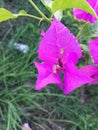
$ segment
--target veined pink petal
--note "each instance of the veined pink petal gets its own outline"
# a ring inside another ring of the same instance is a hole
[[[41,41],[39,45],[38,51],[38,55],[39,59],[46,61],[52,62],[55,63],[58,61],[59,54],[58,49],[58,47],[56,43],[56,37],[55,26],[52,24],[54,23],[52,23],[48,30],[46,32]]]
[[[90,14],[82,10],[78,9],[73,9],[73,13],[76,18],[80,20],[83,20],[91,22],[89,23],[94,23],[96,20],[96,18]],[[98,16],[98,0],[86,0],[92,7],[95,11]]]
[[[76,18],[80,20],[89,21],[90,23],[94,23],[96,20],[96,18],[90,14],[82,10],[78,9],[73,9],[73,13]]]
[[[51,61],[49,62],[57,63],[59,57],[62,50],[64,50],[64,54],[65,58],[70,53],[74,52],[72,53],[76,53],[78,60],[81,57],[82,53],[81,54],[81,49],[77,40],[74,36],[75,35],[71,34],[69,30],[59,21],[55,19],[53,19],[51,26],[49,28],[46,32],[40,43],[38,51],[38,55],[39,59],[46,61]]]
[[[76,56],[77,61],[80,57],[81,59],[82,54],[81,49],[79,43],[73,34],[71,34],[69,30],[67,29],[69,28],[64,27],[64,25],[59,22],[60,21],[54,20],[56,27],[57,32],[56,30],[57,36],[57,43],[59,48],[63,48],[64,50],[64,54],[65,60],[69,54],[72,53],[76,55]]]
[[[74,62],[76,65],[78,63],[78,59],[79,59],[76,53],[75,52],[72,52],[65,54],[62,59],[64,65],[65,64],[69,62],[70,64],[70,62]]]
[[[63,86],[60,78],[58,74],[57,72],[57,74],[53,74],[52,70],[52,66],[46,63],[42,62],[43,63],[34,62],[34,63],[38,70],[38,76],[35,89],[38,90],[39,90],[45,87],[46,85],[51,84],[58,84],[61,89],[63,88]]]
[[[66,66],[66,71],[64,73],[64,93],[67,94],[68,94],[73,91],[77,88],[81,86],[82,85],[87,84],[85,83],[90,83],[92,80],[89,75],[88,75],[84,73],[79,69],[72,63],[69,64],[71,65]]]
[[[98,38],[94,39],[96,40],[91,40],[89,46],[91,55],[93,59],[95,64],[98,64]]]
[[[80,69],[84,74],[85,74],[91,77],[92,79],[93,80],[89,83],[92,84],[98,83],[98,66],[92,65],[88,65],[83,67]]]

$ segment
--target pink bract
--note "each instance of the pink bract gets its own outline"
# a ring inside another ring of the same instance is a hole
[[[90,23],[94,23],[96,20],[96,18],[90,14],[82,10],[78,9],[73,9],[73,13],[76,18],[80,20],[89,21]],[[98,16],[98,0],[86,0],[91,6],[95,11]]]
[[[85,74],[89,75],[92,79],[92,82],[91,80],[90,84],[94,84],[98,83],[98,66],[95,64],[98,64],[98,38],[94,39],[96,40],[91,40],[89,44],[89,46],[91,57],[93,61],[94,64],[85,66],[81,68],[81,71]]]
[[[91,40],[89,44],[90,52],[92,58],[95,64],[98,64],[98,38],[94,39],[96,40]]]
[[[68,94],[77,88],[84,84],[91,82],[92,79],[87,75],[85,74],[76,67],[77,62],[78,64],[79,57],[80,59],[82,55],[80,46],[77,40],[74,35],[70,33],[70,32],[62,23],[55,19],[53,19],[53,20],[50,27],[49,28],[44,34],[39,46],[38,51],[38,58],[44,62],[40,62],[42,63],[35,62],[35,66],[37,67],[38,71],[38,76],[35,89],[38,90],[39,90],[45,87],[46,85],[51,84],[58,84],[59,88],[63,90],[65,94]],[[64,76],[64,83],[61,79],[61,75],[60,77],[61,72]]]
[[[64,61],[65,59],[67,63],[67,58],[70,53],[75,53],[76,57],[73,56],[73,57],[72,61],[73,59],[76,63],[81,56],[82,56],[81,49],[77,40],[73,34],[71,34],[69,30],[60,22],[55,19],[53,19],[51,26],[49,28],[44,35],[44,36],[41,41],[38,49],[38,55],[39,59],[49,62],[57,62],[61,52],[62,51],[64,50]]]
[[[94,84],[98,83],[98,66],[94,65],[86,65],[88,66],[83,66],[80,70],[85,74],[91,77],[92,78],[91,82],[88,83],[90,84]]]

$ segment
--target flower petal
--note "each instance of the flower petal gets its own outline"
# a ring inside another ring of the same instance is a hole
[[[35,89],[38,90],[39,90],[45,87],[46,85],[51,84],[58,84],[62,90],[63,86],[61,80],[59,76],[59,74],[53,74],[52,72],[51,65],[48,64],[44,62],[41,63],[35,62],[34,63],[38,70],[38,76]]]
[[[89,21],[90,23],[94,23],[96,21],[95,17],[88,13],[82,10],[78,9],[73,9],[73,14],[76,18],[80,20]]]
[[[95,64],[97,64],[98,62],[98,38],[94,39],[96,40],[91,40],[89,46],[91,55],[93,59]]]
[[[68,94],[73,91],[77,88],[81,86],[82,85],[83,85],[92,81],[92,79],[90,78],[91,77],[85,74],[72,63],[70,63],[70,67],[68,64],[66,67],[66,71],[64,73],[64,93],[67,94]]]
[[[94,23],[96,20],[96,18],[90,14],[82,10],[78,9],[73,9],[73,13],[76,18],[80,20],[83,20],[91,22],[89,23]],[[92,7],[95,11],[98,15],[98,7],[97,3],[98,5],[98,0],[86,0]]]
[[[71,34],[69,30],[59,21],[55,19],[53,19],[52,23],[48,30],[46,32],[40,43],[38,51],[38,55],[39,59],[46,61],[48,61],[52,62],[57,63],[58,59],[60,55],[60,53],[62,49],[64,50],[64,54],[65,56],[72,52],[76,53],[76,54],[79,60],[80,56],[81,58],[82,52],[81,54],[81,49],[77,40],[74,36],[75,35]]]
[[[83,73],[91,77],[92,79],[93,80],[89,83],[92,84],[98,83],[98,66],[92,65],[88,65],[83,67],[82,66],[81,70]]]

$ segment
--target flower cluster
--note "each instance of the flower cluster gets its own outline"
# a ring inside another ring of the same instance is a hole
[[[61,23],[58,20],[54,19],[53,19],[52,23],[48,30],[47,29],[46,33],[42,33],[43,37],[40,43],[38,50],[38,55],[39,59],[43,61],[42,63],[35,62],[35,66],[37,67],[38,71],[38,78],[36,84],[36,90],[39,90],[49,84],[58,84],[59,87],[63,90],[65,94],[68,94],[75,89],[80,86],[84,84],[92,82],[92,77],[88,75],[91,75],[86,73],[84,73],[85,68],[78,69],[76,65],[78,63],[79,57],[80,59],[82,55],[80,46],[77,40],[74,36],[74,35],[70,33],[70,31]],[[62,73],[64,77],[64,79],[63,84],[59,74]]]
[[[85,66],[81,68],[81,71],[85,74],[89,75],[93,80],[90,82],[88,83],[98,83],[98,65],[97,67],[98,61],[98,38],[94,39],[96,40],[91,40],[89,44],[89,48],[92,59],[94,64],[92,65]],[[96,22],[96,18],[90,14],[86,12],[79,9],[73,9],[73,13],[76,17],[78,19],[88,21],[91,23],[95,23]],[[98,0],[86,0],[94,10],[98,16]]]
[[[77,65],[77,64],[79,60],[82,56],[82,52],[80,47],[80,43],[77,40],[74,35],[70,33],[69,29],[62,24],[61,22],[56,19],[53,19],[53,20],[50,27],[49,28],[46,32],[42,31],[41,35],[43,36],[38,49],[38,58],[43,61],[41,63],[37,62],[34,62],[34,63],[38,70],[38,76],[35,89],[38,90],[39,90],[45,87],[46,85],[51,84],[58,84],[59,88],[63,90],[64,92],[64,94],[68,94],[77,88],[85,84],[89,84],[96,83],[98,82],[98,65],[97,67],[98,61],[98,38],[94,39],[96,40],[91,40],[89,44],[89,48],[92,59],[94,62],[94,64],[83,66],[82,68],[78,68]],[[73,12],[75,16],[79,19],[83,19],[88,21],[92,23],[95,22],[96,19],[91,15],[83,11],[78,9],[74,9]],[[98,0],[87,0],[87,1],[92,7],[96,12],[98,15]],[[63,78],[61,78],[61,73],[63,76]]]

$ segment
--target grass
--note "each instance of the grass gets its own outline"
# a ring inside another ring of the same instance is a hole
[[[40,39],[40,31],[43,26],[45,30],[48,27],[46,22],[43,22],[39,27],[37,21],[31,19],[25,18],[18,18],[18,19],[5,22],[0,24],[0,81],[0,130],[23,130],[22,125],[25,123],[29,123],[30,127],[35,130],[98,130],[98,113],[97,109],[98,103],[98,92],[97,94],[98,89],[96,85],[90,86],[85,87],[85,92],[82,96],[82,88],[81,88],[67,96],[66,97],[60,89],[55,85],[50,85],[41,91],[38,92],[34,90],[35,83],[37,76],[37,71],[34,66],[33,62],[37,60],[37,50]],[[29,12],[33,13],[33,10],[27,1],[21,0],[23,1],[13,1],[9,3],[3,4],[5,7],[9,7],[9,5],[17,11],[21,8],[25,9]],[[70,18],[65,14],[62,22],[66,24],[71,30],[73,32],[77,35],[77,30],[79,25],[77,25],[77,21],[73,20],[72,15]],[[29,52],[25,54],[14,48],[12,44],[16,42],[19,43],[23,43],[29,46]],[[39,7],[42,6],[39,1],[36,1]],[[43,7],[43,11],[47,12]],[[23,8],[20,6],[24,4]]]

